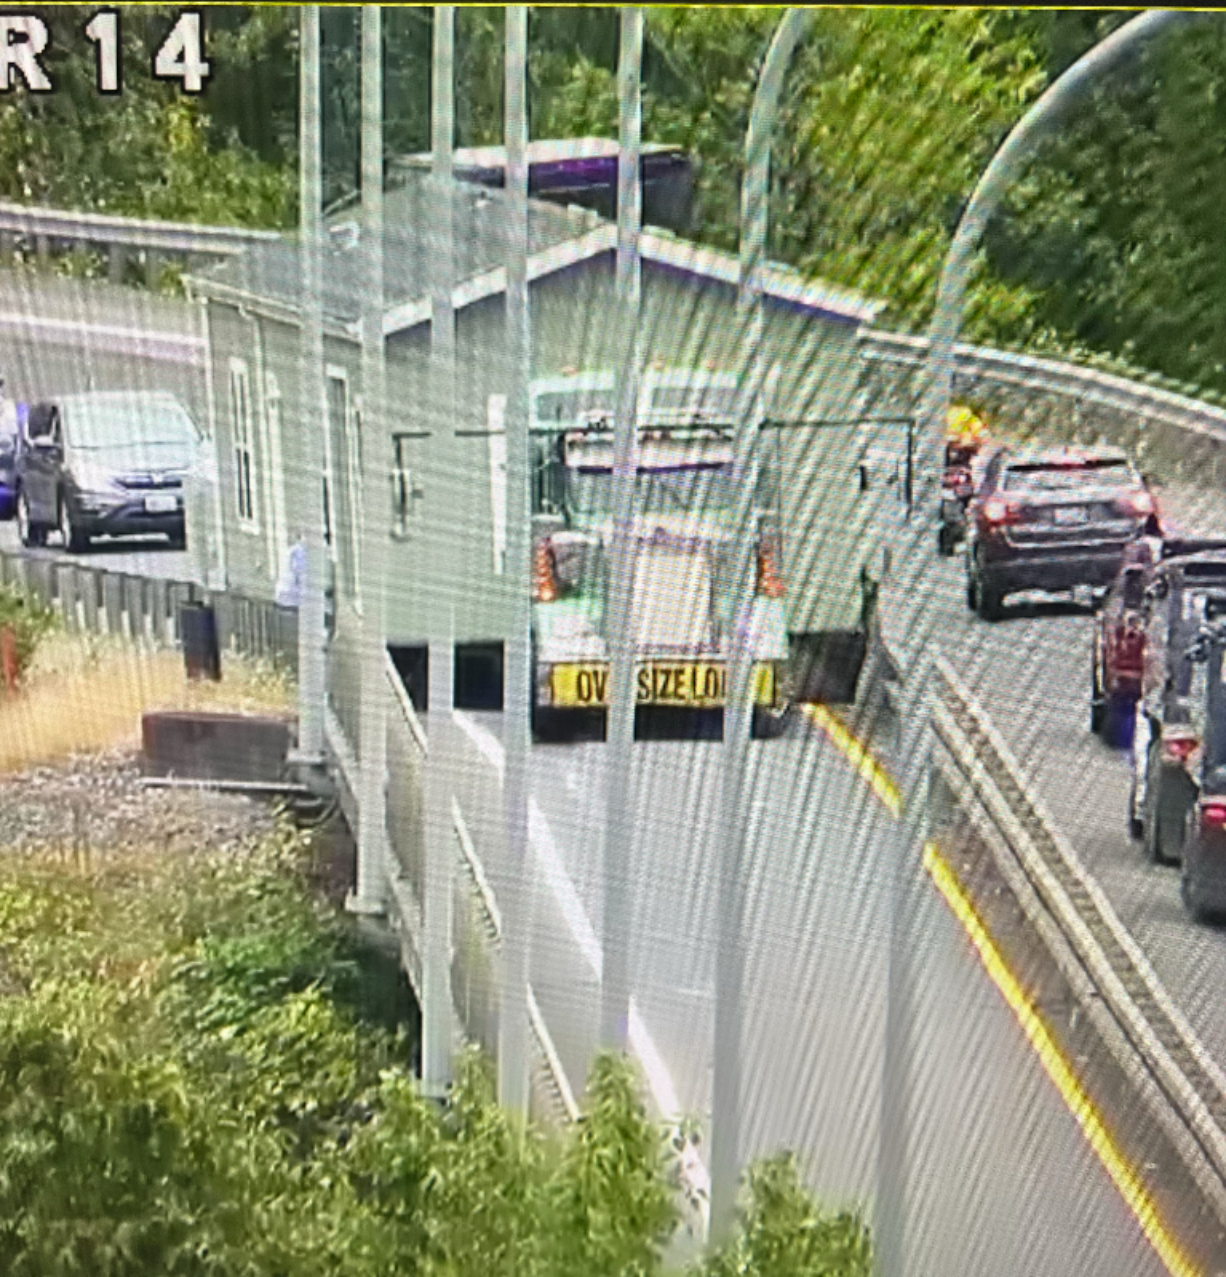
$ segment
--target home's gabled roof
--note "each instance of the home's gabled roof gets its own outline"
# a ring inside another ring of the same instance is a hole
[[[411,171],[385,198],[385,333],[390,335],[430,320],[430,271],[439,249],[431,203],[433,182],[428,172]],[[457,282],[452,295],[456,310],[505,291],[505,235],[507,198],[502,191],[456,181],[452,190]],[[194,293],[280,312],[296,312],[300,301],[301,268],[297,243],[289,239],[257,245],[212,269],[187,277]],[[529,280],[535,280],[616,250],[616,226],[592,213],[531,199],[529,205]],[[352,208],[329,218],[324,270],[324,316],[343,329],[355,330],[362,304],[359,209]],[[846,323],[869,323],[883,307],[852,291],[805,279],[798,272],[772,264],[763,272],[765,296]],[[650,229],[639,236],[642,261],[708,281],[736,285],[740,272],[736,258]]]

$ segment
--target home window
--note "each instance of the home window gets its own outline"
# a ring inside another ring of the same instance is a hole
[[[235,491],[237,514],[241,524],[253,526],[256,521],[254,502],[255,480],[255,464],[252,440],[252,408],[248,368],[245,361],[232,358],[229,364],[229,385],[233,442]]]

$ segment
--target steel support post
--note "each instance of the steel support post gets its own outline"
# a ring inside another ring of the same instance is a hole
[[[426,874],[424,903],[422,1085],[427,1094],[440,1097],[451,1080],[454,1021],[450,979],[452,894],[455,858],[451,810],[455,762],[452,713],[454,698],[454,608],[440,608],[429,637],[428,724],[429,749],[425,795]],[[434,245],[431,292],[430,430],[437,449],[451,449],[456,423],[456,335],[452,293],[455,268],[453,170],[454,128],[454,6],[434,7],[431,112],[433,158],[431,180]],[[438,561],[422,566],[433,574],[447,569]]]
[[[361,387],[362,537],[359,571],[360,628],[362,641],[361,698],[359,755],[360,789],[356,891],[348,904],[355,913],[382,913],[386,909],[388,846],[386,817],[387,795],[387,728],[390,691],[385,667],[387,571],[390,546],[390,512],[377,495],[385,491],[386,476],[391,473],[390,441],[385,415],[386,379],[384,327],[384,228],[382,12],[379,5],[363,5],[361,21],[361,243],[365,283],[363,291]]]
[[[629,6],[620,10],[620,47],[618,76],[620,107],[617,208],[616,298],[618,316],[616,355],[619,361],[614,426],[614,520],[608,626],[610,666],[607,730],[605,838],[604,842],[600,1042],[606,1048],[624,1052],[627,1043],[630,993],[629,946],[632,907],[629,872],[633,851],[634,823],[629,813],[635,712],[635,654],[633,593],[635,546],[634,537],[638,391],[641,363],[639,331],[641,284],[639,241],[641,226],[641,65],[643,34],[643,9]]]
[[[300,249],[303,256],[298,403],[304,462],[299,476],[306,568],[299,607],[298,761],[316,766],[323,758],[323,720],[326,691],[326,646],[324,594],[326,572],[323,530],[323,483],[324,433],[327,419],[322,310],[322,173],[319,5],[303,6],[300,18]]]
[[[498,1091],[500,1103],[521,1120],[527,1118],[529,1089],[527,992],[533,881],[528,862],[528,817],[531,683],[530,660],[531,591],[530,548],[529,384],[531,356],[528,280],[527,49],[528,7],[517,5],[506,8],[505,58],[506,232],[506,347],[508,388],[506,411],[506,575],[511,601],[511,622],[506,644],[504,673],[504,810],[508,856],[502,932],[502,984],[499,1029]]]
[[[738,306],[746,340],[734,450],[734,469],[738,506],[733,623],[729,656],[721,783],[721,815],[718,840],[719,870],[712,1131],[711,1243],[717,1246],[727,1241],[735,1227],[740,1154],[741,1042],[745,945],[744,904],[747,886],[748,770],[753,696],[750,634],[755,594],[755,508],[758,430],[764,383],[764,326],[761,275],[768,237],[770,149],[783,81],[795,47],[807,32],[814,16],[811,10],[792,8],[785,12],[769,46],[752,107],[747,137],[739,237],[740,267]]]
[[[914,451],[914,501],[894,556],[898,574],[885,604],[894,614],[890,628],[903,676],[898,759],[902,805],[899,848],[893,864],[893,893],[877,1193],[874,1226],[877,1269],[893,1277],[917,1271],[907,1227],[912,1077],[924,1043],[915,1010],[915,989],[921,974],[915,961],[925,942],[918,923],[919,893],[924,891],[924,856],[929,837],[929,786],[933,740],[931,701],[939,636],[928,597],[945,428],[951,392],[955,347],[974,257],[986,225],[1011,182],[1087,87],[1140,45],[1188,14],[1153,10],[1128,22],[1063,73],[1017,123],[985,170],[963,214],[944,265],[930,328],[926,377],[920,401]]]

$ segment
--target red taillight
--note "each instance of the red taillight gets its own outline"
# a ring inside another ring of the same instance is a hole
[[[1219,829],[1226,828],[1226,800],[1218,799],[1206,799],[1199,802],[1199,821],[1202,828],[1208,828]]]
[[[1176,735],[1163,735],[1161,742],[1161,750],[1164,760],[1168,762],[1183,764],[1198,747],[1199,741],[1195,736],[1183,733]]]
[[[757,584],[756,589],[759,596],[774,599],[782,598],[786,592],[780,573],[778,542],[768,536],[760,541],[758,551]]]
[[[535,601],[545,603],[556,601],[559,595],[559,591],[552,548],[547,538],[535,542],[533,557],[533,585]]]
[[[982,509],[983,518],[990,524],[1001,525],[1014,521],[1017,517],[1017,508],[1011,503],[1000,498],[993,497],[984,502]]]

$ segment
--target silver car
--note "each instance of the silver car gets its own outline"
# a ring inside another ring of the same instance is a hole
[[[100,392],[68,396],[31,406],[19,447],[16,468],[16,517],[23,546],[44,545],[48,534],[58,529],[64,548],[77,553],[87,548],[94,537],[163,533],[177,549],[186,545],[183,481],[194,462],[201,435],[185,408],[172,393]]]

